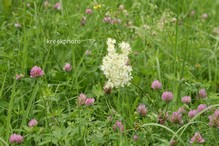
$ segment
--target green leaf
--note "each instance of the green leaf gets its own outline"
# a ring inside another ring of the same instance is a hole
[[[93,142],[98,143],[100,144],[105,142],[103,133],[98,133],[100,132],[96,133],[89,138],[91,138]]]
[[[53,136],[59,139],[62,137],[62,128],[61,130],[58,126],[53,132]]]
[[[12,0],[3,0],[3,3],[4,9],[8,9],[12,4]]]
[[[99,83],[98,85],[93,86],[92,93],[98,98],[101,96],[105,95],[104,94],[102,87]]]

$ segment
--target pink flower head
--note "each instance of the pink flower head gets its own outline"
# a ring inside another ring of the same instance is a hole
[[[95,100],[94,98],[86,98],[85,103],[87,106],[93,105]]]
[[[217,27],[213,29],[213,33],[217,35],[219,35],[219,27]]]
[[[91,51],[90,50],[86,50],[85,53],[86,57],[87,56],[91,55]]]
[[[204,104],[200,104],[197,109],[198,112],[200,112],[208,107]]]
[[[137,111],[141,116],[145,116],[147,113],[147,109],[144,104],[140,104],[137,108]]]
[[[194,11],[196,10],[192,10],[190,13],[191,16],[194,16],[196,12]]]
[[[199,97],[204,98],[208,97],[207,96],[207,94],[205,90],[206,89],[203,89],[199,90],[199,95],[198,93]]]
[[[219,118],[218,117],[214,115],[211,115],[207,118],[209,118],[209,126],[217,128],[218,127],[219,129]]]
[[[66,63],[63,69],[68,72],[70,72],[72,68],[71,67],[70,63]]]
[[[214,112],[214,116],[219,117],[219,109],[216,109]]]
[[[119,6],[119,10],[124,10],[124,8],[125,8],[123,4],[120,4]]]
[[[107,16],[105,16],[103,20],[105,23],[110,23],[111,21],[111,17]]]
[[[23,136],[16,134],[12,134],[9,139],[9,141],[12,145],[14,143],[18,144],[22,143],[24,139]]]
[[[27,7],[29,8],[31,6],[30,3],[27,3]]]
[[[180,107],[177,112],[182,113],[182,114],[186,112],[187,111],[183,108],[185,107]]]
[[[166,91],[162,94],[162,100],[164,100],[166,102],[170,102],[173,98],[173,96],[172,92]]]
[[[190,143],[204,143],[205,141],[202,137],[200,133],[198,132],[195,133],[195,134],[191,139]]]
[[[54,9],[59,10],[61,10],[61,3],[59,2],[54,5]]]
[[[87,14],[92,14],[92,9],[88,8],[85,10],[86,15]]]
[[[37,125],[38,123],[39,122],[35,119],[31,119],[28,124],[29,127],[33,127]]]
[[[168,111],[167,113],[166,111],[164,115],[161,111],[161,113],[159,113],[158,118],[158,123],[164,125],[169,116]]]
[[[36,66],[32,67],[32,69],[30,71],[30,77],[33,78],[39,77],[44,75],[44,71],[39,67],[37,66]]]
[[[121,22],[121,19],[117,18],[116,21],[117,24],[121,24],[122,20]]]
[[[156,80],[152,82],[151,87],[153,90],[158,90],[162,88],[162,84],[157,80]]]
[[[78,98],[78,104],[80,105],[84,105],[87,98],[87,96],[85,94],[81,93]]]
[[[25,76],[22,74],[16,74],[16,78],[15,76],[16,80],[19,80],[23,78]]]
[[[111,19],[110,23],[113,24],[120,24],[121,23],[121,19],[115,18],[113,19]]]
[[[176,146],[177,145],[177,141],[175,140],[171,140],[170,142],[170,146]]]
[[[21,24],[19,23],[15,23],[15,27],[17,28],[21,28]]]
[[[202,18],[205,19],[209,18],[208,17],[208,15],[209,14],[206,13],[202,14]]]
[[[133,137],[134,141],[137,141],[139,139],[138,136],[139,135],[134,135]]]
[[[114,131],[119,130],[121,132],[123,132],[124,131],[124,127],[122,123],[119,121],[117,121],[113,126]]]
[[[199,112],[196,110],[192,110],[188,112],[188,116],[191,118],[192,118]]]
[[[191,97],[189,96],[186,96],[182,97],[182,102],[186,104],[190,103],[191,101]]]
[[[170,121],[173,123],[183,124],[182,115],[182,113],[177,112],[173,112],[173,113],[170,118]]]
[[[47,8],[48,8],[50,4],[49,4],[48,0],[44,1],[44,7]]]

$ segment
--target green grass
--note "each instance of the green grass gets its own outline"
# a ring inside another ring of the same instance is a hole
[[[16,133],[24,136],[24,141],[21,145],[27,146],[32,145],[44,145],[49,146],[58,145],[169,145],[170,140],[176,139],[179,145],[189,145],[190,140],[197,130],[205,140],[205,145],[218,145],[218,128],[210,127],[208,116],[213,114],[219,103],[219,35],[212,31],[219,26],[219,2],[215,0],[204,0],[200,2],[193,0],[146,0],[88,1],[70,0],[62,1],[62,10],[56,10],[52,7],[58,0],[50,0],[50,6],[45,8],[42,0],[32,0],[18,1],[0,0],[0,136],[0,145],[9,145],[9,138],[11,134]],[[104,94],[103,87],[107,80],[100,68],[103,58],[107,53],[107,46],[106,41],[108,37],[116,39],[117,43],[124,41],[130,43],[133,52],[129,56],[133,78],[130,85],[112,90],[112,94]],[[158,123],[158,115],[168,110],[169,116],[180,107],[185,107],[186,112],[183,116],[184,125],[174,124],[167,120],[164,125]],[[95,104],[89,107],[77,105],[77,99],[81,92],[95,99]],[[37,78],[30,78],[30,69],[35,65],[40,66],[45,72],[44,76]],[[197,108],[199,104],[207,104],[208,108],[191,119],[187,115],[188,111]],[[167,90],[173,92],[175,98],[168,105],[161,98],[162,93]],[[68,40],[80,40],[79,44],[49,44],[46,40]],[[103,19],[106,15],[121,19],[121,23],[116,25],[104,23]],[[136,110],[140,103],[145,104],[148,110],[146,117],[140,117]],[[158,91],[151,90],[151,84],[156,78],[162,83],[162,89]],[[123,133],[113,130],[113,126],[117,120],[122,122],[125,128]],[[209,98],[200,100],[196,99],[198,92],[202,88],[206,89]],[[193,102],[186,106],[181,101],[181,96],[191,96]],[[34,118],[38,120],[38,125],[33,128],[28,127],[29,120]],[[66,63],[70,63],[72,67],[72,72],[66,72],[62,69]],[[15,74],[23,74],[26,76],[20,80],[15,79]],[[86,8],[92,8],[92,14],[85,14]],[[86,24],[81,26],[81,19],[86,16]],[[126,12],[118,9],[120,4],[124,5]],[[92,7],[97,4],[101,4],[101,8],[96,10]],[[209,14],[207,19],[201,18],[204,13]],[[16,28],[14,23],[20,23],[22,28]],[[132,138],[135,134],[140,138],[136,141]],[[194,16],[190,15],[192,10],[196,11]],[[86,50],[91,52],[90,56],[85,54]]]

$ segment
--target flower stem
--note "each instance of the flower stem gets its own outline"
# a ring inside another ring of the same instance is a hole
[[[158,114],[159,112],[159,111],[156,106],[152,99],[151,99],[149,95],[144,92],[143,89],[133,82],[130,82],[139,89],[140,89],[144,96],[148,98],[148,99],[154,107],[157,112]]]

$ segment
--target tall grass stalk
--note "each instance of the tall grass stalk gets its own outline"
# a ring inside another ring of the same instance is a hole
[[[14,80],[11,91],[10,100],[7,113],[6,124],[5,135],[6,139],[9,139],[9,135],[11,126],[11,122],[12,112],[14,104],[16,88],[16,81],[14,78]]]
[[[20,125],[20,129],[21,128],[25,125],[26,125],[27,119],[29,115],[29,114],[31,111],[31,109],[34,104],[34,102],[36,98],[37,94],[39,90],[39,86],[37,82],[38,81],[34,81],[33,85],[35,85],[31,87],[34,87],[32,94],[30,98],[26,109],[24,115],[22,119],[22,121]]]

